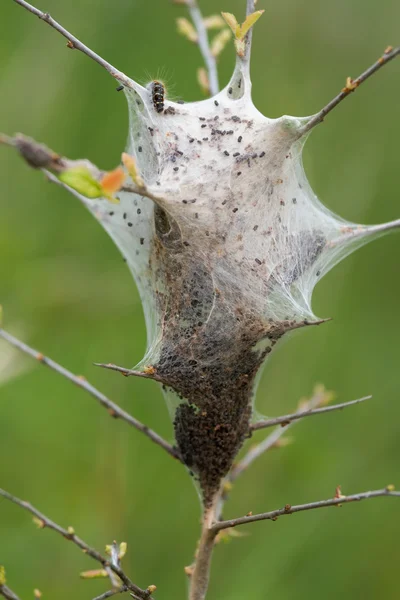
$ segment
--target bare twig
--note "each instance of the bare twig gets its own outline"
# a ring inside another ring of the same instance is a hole
[[[216,59],[211,52],[208,37],[207,31],[202,14],[198,6],[197,0],[186,0],[186,3],[198,35],[198,44],[205,63],[207,68],[209,80],[209,86],[211,95],[216,95],[219,91],[219,85]]]
[[[127,377],[133,376],[151,379],[165,385],[169,385],[167,381],[162,377],[157,374],[156,370],[152,366],[148,367],[148,371],[139,371],[118,366],[112,363],[92,363],[96,366],[110,370],[116,371]]]
[[[20,600],[18,596],[7,586],[4,584],[0,586],[0,596],[2,596],[8,600]]]
[[[122,569],[116,566],[108,559],[103,556],[75,534],[73,528],[64,529],[50,519],[29,503],[16,497],[4,490],[0,488],[0,496],[15,504],[34,515],[40,528],[48,528],[53,530],[68,540],[72,542],[82,550],[86,554],[101,564],[105,568],[109,568],[119,577],[122,582],[129,590],[133,592],[142,600],[150,600],[151,596],[150,592],[140,588],[132,582]]]
[[[85,45],[77,38],[64,28],[47,13],[41,11],[24,0],[13,0],[18,4],[44,21],[62,35],[68,40],[67,46],[72,49],[77,49],[99,64],[116,79],[121,82],[124,86],[138,90],[143,88],[123,73],[117,69]]]
[[[323,121],[326,115],[330,112],[343,100],[354,91],[366,80],[386,64],[400,54],[400,47],[394,48],[388,47],[380,58],[364,72],[355,79],[348,78],[345,86],[338,95],[334,98],[320,111],[311,118],[299,131],[300,135],[303,135],[307,133],[314,127]]]
[[[259,457],[277,444],[279,440],[296,421],[292,420],[288,422],[283,422],[281,427],[277,427],[275,431],[258,444],[252,446],[240,462],[234,465],[227,479],[231,484]],[[325,403],[329,402],[332,397],[332,393],[327,391],[323,386],[317,385],[312,396],[296,413],[310,412]]]
[[[278,425],[286,426],[293,421],[316,415],[343,409],[363,402],[372,398],[372,396],[367,396],[362,398],[347,402],[335,405],[301,411],[294,413],[258,422],[251,425],[251,430],[254,431]]]
[[[124,586],[122,588],[110,590],[93,599],[94,600],[106,600],[106,599],[118,594],[127,592],[129,591],[128,587]]]
[[[233,466],[227,478],[228,482],[232,483],[237,480],[240,475],[251,466],[252,463],[263,454],[276,445],[281,437],[285,434],[289,427],[295,423],[293,422],[281,427],[277,428],[261,442],[253,446],[237,464]]]
[[[245,524],[265,520],[276,520],[280,516],[293,514],[299,512],[321,508],[332,506],[336,506],[352,502],[357,502],[368,499],[384,496],[400,497],[400,492],[394,492],[392,486],[388,486],[380,490],[371,491],[345,496],[340,495],[331,499],[308,503],[301,505],[296,505],[292,506],[288,504],[283,508],[268,512],[259,514],[246,516],[230,520],[218,522],[214,524],[211,530],[215,532]]]
[[[16,338],[4,330],[0,328],[0,337],[25,353],[36,359],[37,361],[55,371],[79,387],[83,389],[93,396],[100,404],[106,408],[111,416],[115,418],[120,418],[144,434],[155,443],[161,447],[175,459],[181,460],[180,453],[155,432],[129,414],[109,399],[82,377],[75,375],[51,359],[38,352]]]

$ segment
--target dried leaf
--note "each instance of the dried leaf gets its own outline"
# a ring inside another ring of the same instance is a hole
[[[122,167],[118,167],[112,171],[106,173],[102,178],[100,182],[103,190],[106,196],[112,195],[121,189],[126,177],[125,173]]]

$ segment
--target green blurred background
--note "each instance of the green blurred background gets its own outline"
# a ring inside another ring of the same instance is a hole
[[[336,391],[339,402],[372,393],[375,400],[347,411],[307,420],[293,429],[295,444],[269,453],[248,472],[234,490],[225,515],[234,516],[332,496],[338,483],[346,494],[400,482],[399,395],[400,384],[399,235],[394,234],[369,245],[334,269],[316,288],[313,311],[320,316],[333,316],[333,321],[320,328],[303,330],[281,344],[265,369],[257,400],[258,411],[270,415],[286,414],[319,382]],[[191,562],[199,528],[199,504],[192,484],[184,469],[123,422],[111,420],[92,398],[63,379],[0,344],[0,486],[33,502],[59,523],[70,526],[99,549],[116,538],[129,542],[125,567],[140,586],[156,583],[161,600],[182,600],[187,596],[183,567]],[[130,367],[142,357],[145,347],[144,319],[135,286],[115,247],[100,226],[71,195],[45,182],[43,176],[26,167],[10,148],[0,148],[0,302],[4,308],[7,328],[75,372],[80,373],[140,419],[170,439],[171,426],[161,393],[154,383],[124,378],[94,369],[92,361],[110,361]],[[248,536],[217,548],[208,600],[241,600],[245,598],[286,600],[398,598],[400,504],[393,499],[379,499],[357,505],[309,513],[247,527]],[[127,134],[127,113],[124,96],[115,92],[116,84],[100,67],[78,52],[67,51],[63,38],[10,0],[2,0],[0,8],[0,129],[8,134],[20,131],[71,157],[87,157],[105,169],[117,165]],[[396,0],[281,1],[258,3],[267,11],[255,30],[252,74],[255,105],[268,116],[305,115],[316,111],[343,87],[347,75],[355,76],[376,59],[388,44],[399,43],[400,3]],[[313,134],[305,150],[305,166],[313,187],[329,208],[352,221],[374,224],[399,217],[400,59],[388,66],[339,107]],[[69,0],[46,0],[42,7],[112,63],[139,81],[165,70],[177,96],[189,101],[200,98],[194,71],[202,64],[197,48],[175,34],[175,18],[185,14],[185,8],[163,0]],[[42,590],[44,598],[86,600],[107,589],[107,582],[79,580],[78,573],[96,565],[54,533],[36,530],[27,514],[2,500],[0,504],[0,561],[7,569],[9,585],[23,598],[32,598],[34,586]],[[201,1],[205,15],[224,9],[243,16],[244,0]],[[233,50],[228,48],[220,61],[220,79],[225,86],[233,67]]]

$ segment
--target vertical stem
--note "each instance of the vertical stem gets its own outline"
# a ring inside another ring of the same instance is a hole
[[[245,61],[248,65],[248,70],[249,68],[250,59],[251,51],[252,39],[253,27],[251,27],[246,36],[246,40],[245,53],[243,60],[244,63]],[[255,0],[247,0],[246,11],[246,17],[255,11]]]
[[[211,51],[209,46],[207,30],[201,13],[196,0],[187,0],[187,4],[192,19],[198,34],[198,43],[208,71],[210,92],[212,96],[217,94],[219,90],[218,72],[217,69],[216,60]]]
[[[190,585],[189,600],[204,600],[207,592],[209,581],[212,554],[215,542],[216,532],[211,529],[215,521],[215,511],[221,493],[218,493],[209,509],[205,510],[203,519],[201,535],[199,542],[194,566],[190,581]]]

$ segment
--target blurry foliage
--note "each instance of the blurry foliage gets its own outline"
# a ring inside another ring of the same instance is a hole
[[[399,360],[399,236],[394,235],[371,244],[336,268],[317,288],[314,305],[316,315],[333,317],[334,321],[317,329],[300,331],[282,344],[265,369],[256,407],[263,414],[276,415],[290,411],[318,380],[337,392],[338,402],[372,392],[376,400],[348,411],[305,421],[295,429],[296,444],[268,453],[244,478],[226,509],[233,516],[331,496],[339,482],[344,493],[399,483]],[[0,386],[0,479],[2,486],[34,503],[62,525],[70,525],[100,549],[113,539],[128,540],[130,550],[124,564],[140,586],[156,583],[162,600],[185,598],[184,565],[190,564],[199,526],[199,508],[194,488],[183,468],[125,424],[112,421],[93,399],[37,364]],[[133,282],[113,243],[78,202],[21,163],[15,152],[1,148],[0,300],[4,307],[7,327],[75,372],[83,374],[123,406],[164,435],[172,436],[168,415],[157,385],[95,370],[92,361],[110,361],[131,367],[141,358],[146,343],[142,311]],[[399,533],[398,505],[388,498],[369,503],[301,515],[248,527],[249,535],[216,550],[209,598],[236,600],[246,597],[303,600],[396,597]],[[19,130],[74,158],[86,156],[106,170],[118,163],[127,131],[127,112],[123,95],[115,92],[116,84],[101,68],[76,51],[67,50],[63,38],[9,0],[0,8],[0,129],[10,134]],[[344,85],[347,75],[355,76],[375,59],[389,43],[398,43],[399,2],[362,0],[328,2],[288,0],[265,4],[260,0],[256,8],[267,10],[255,33],[252,73],[255,104],[263,113],[273,117],[283,114],[307,115],[318,110]],[[306,170],[316,192],[331,209],[348,219],[370,224],[400,217],[398,164],[400,61],[393,62],[344,103],[312,135],[306,149]],[[164,68],[178,96],[190,101],[200,98],[195,71],[202,63],[197,48],[175,34],[175,18],[185,11],[167,2],[120,0],[111,2],[45,0],[44,8],[112,63],[139,80]],[[51,532],[37,531],[25,513],[0,501],[1,544],[0,563],[6,566],[9,585],[27,599],[37,586],[46,598],[85,600],[104,590],[104,582],[80,581],[78,573],[94,564]],[[205,15],[220,9],[243,15],[244,1],[233,0],[221,5],[205,0],[201,4]],[[220,79],[225,85],[233,65],[233,49],[220,56]],[[0,357],[9,350],[1,344]]]

